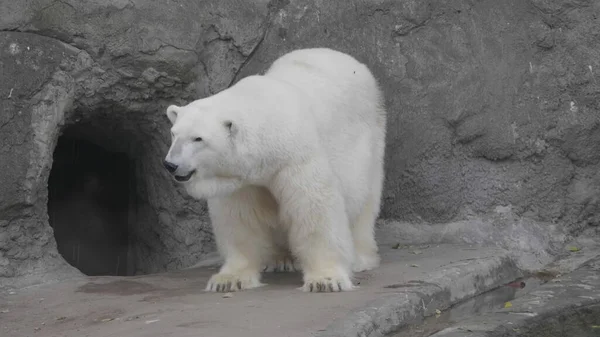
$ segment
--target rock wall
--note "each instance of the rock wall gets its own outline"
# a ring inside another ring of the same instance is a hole
[[[263,72],[272,61],[286,52],[301,47],[329,47],[350,53],[370,67],[381,81],[389,112],[383,218],[433,225],[509,212],[511,221],[522,219],[572,235],[599,222],[600,98],[600,2],[592,0],[518,0],[496,1],[405,0],[339,1],[301,0],[244,1],[116,0],[103,2],[34,0],[5,2],[0,13],[0,64],[2,68],[0,130],[0,284],[26,279],[29,283],[54,277],[50,271],[67,268],[57,252],[47,214],[47,185],[53,150],[60,134],[70,126],[80,129],[89,140],[126,153],[136,160],[138,207],[135,225],[139,272],[153,272],[189,266],[213,248],[204,205],[191,200],[171,182],[159,164],[168,147],[168,124],[162,113],[168,104],[179,104],[220,91],[246,75]]]

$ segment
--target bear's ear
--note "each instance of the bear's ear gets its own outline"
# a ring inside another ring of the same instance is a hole
[[[230,135],[234,135],[237,131],[237,127],[232,121],[228,120],[224,122],[223,123],[224,127],[229,131]]]
[[[166,114],[172,124],[175,124],[176,120],[178,116],[180,107],[179,107],[175,105],[171,105],[167,108],[166,113]]]

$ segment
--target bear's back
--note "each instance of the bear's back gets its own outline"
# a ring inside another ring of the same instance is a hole
[[[357,120],[369,123],[378,117],[376,111],[383,105],[382,96],[376,80],[368,68],[350,55],[327,48],[313,48],[296,50],[282,56],[274,62],[265,75],[288,83],[299,89],[308,96],[311,101],[318,103],[314,110],[318,122],[323,125],[333,122],[338,125],[343,120],[350,122]]]
[[[372,184],[371,177],[381,164],[382,150],[385,138],[386,116],[381,92],[377,82],[369,69],[350,55],[324,48],[294,50],[276,60],[265,75],[291,85],[301,91],[311,105],[310,109],[301,113],[311,113],[309,120],[313,120],[317,129],[319,142],[328,154],[330,162],[346,191],[345,196],[350,199],[352,195],[363,195],[363,190]],[[362,201],[347,200],[349,206],[359,205]]]
[[[340,143],[352,142],[352,138],[359,134],[369,133],[369,129],[385,127],[385,116],[383,110],[382,95],[376,80],[368,68],[350,55],[327,48],[312,48],[296,50],[284,55],[275,61],[265,75],[296,87],[312,104],[311,112],[321,135],[324,139],[324,143],[339,148]]]

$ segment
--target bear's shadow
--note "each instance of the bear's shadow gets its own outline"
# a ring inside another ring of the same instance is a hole
[[[262,282],[266,283],[270,285],[290,286],[302,284],[302,274],[299,272],[263,272],[262,275]]]

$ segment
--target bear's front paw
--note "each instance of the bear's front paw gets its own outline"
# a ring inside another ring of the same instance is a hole
[[[213,275],[209,280],[205,290],[212,292],[231,292],[260,287],[266,285],[260,282],[260,277],[258,273],[219,273]]]
[[[263,268],[263,272],[293,272],[300,271],[301,269],[297,261],[295,261],[292,257],[288,255],[289,256],[285,256],[274,258]]]
[[[304,278],[304,284],[302,290],[306,292],[335,292],[348,291],[352,290],[356,288],[352,283],[348,275],[338,275],[334,276],[310,276]]]

